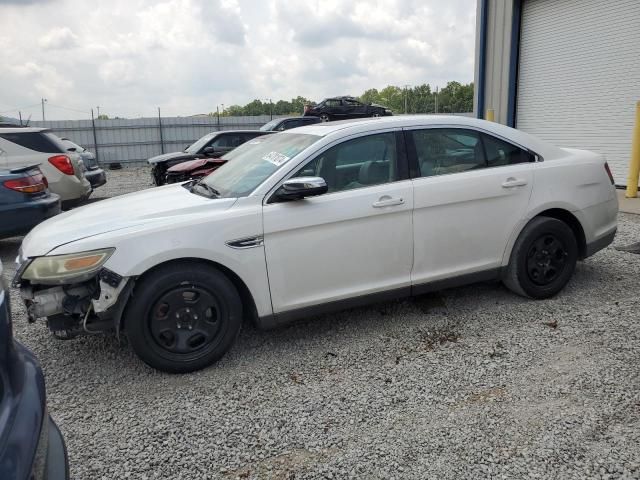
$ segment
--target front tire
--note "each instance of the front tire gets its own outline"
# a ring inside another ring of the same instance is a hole
[[[331,117],[328,114],[324,113],[319,116],[321,122],[327,122],[331,121]]]
[[[566,223],[553,218],[541,216],[533,219],[525,227],[518,238],[513,248],[506,274],[503,281],[506,286],[515,293],[529,298],[540,299],[552,297],[562,290],[568,282],[574,271],[578,256],[578,243],[572,230]]]
[[[223,356],[231,347],[239,334],[242,322],[242,304],[240,296],[236,288],[226,275],[210,266],[184,262],[180,264],[175,263],[160,267],[137,285],[125,314],[125,330],[134,351],[145,363],[161,371],[172,373],[187,373],[207,367]]]
[[[163,186],[166,182],[165,178],[166,176],[167,167],[165,163],[161,162],[156,164],[152,167],[152,175],[154,182],[156,186]]]

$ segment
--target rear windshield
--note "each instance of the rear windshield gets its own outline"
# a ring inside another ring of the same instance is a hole
[[[0,133],[0,137],[11,142],[34,151],[46,153],[66,153],[66,148],[58,137],[49,132],[15,132],[13,133]]]

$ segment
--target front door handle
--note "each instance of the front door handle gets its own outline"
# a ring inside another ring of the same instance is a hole
[[[527,180],[523,179],[518,179],[513,177],[509,177],[502,183],[502,187],[505,188],[511,188],[528,185],[527,184]]]
[[[404,199],[400,197],[392,197],[387,195],[384,195],[371,205],[375,208],[381,208],[389,206],[401,205],[404,204]]]

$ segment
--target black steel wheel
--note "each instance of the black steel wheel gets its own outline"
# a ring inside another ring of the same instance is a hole
[[[221,329],[221,319],[226,313],[217,298],[203,286],[191,284],[178,286],[163,293],[149,309],[149,326],[153,339],[158,347],[169,352],[180,354],[190,354],[200,352],[212,346]]]
[[[567,259],[569,255],[564,244],[560,238],[553,234],[549,233],[541,236],[532,243],[527,254],[527,273],[530,280],[537,285],[548,285],[554,282],[562,273],[567,265]]]
[[[160,370],[175,373],[189,372],[206,367],[221,357],[232,345],[240,331],[242,316],[242,304],[237,290],[233,284],[223,273],[212,267],[189,262],[179,264],[174,263],[160,268],[143,278],[136,288],[125,313],[125,330],[137,355],[149,365]]]
[[[559,292],[568,282],[574,271],[578,256],[578,245],[574,233],[567,224],[557,219],[542,216],[532,219],[525,227],[516,241],[512,251],[509,265],[503,281],[508,288],[520,295],[539,299],[551,297]]]

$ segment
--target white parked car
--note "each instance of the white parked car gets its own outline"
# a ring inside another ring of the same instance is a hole
[[[70,335],[107,330],[126,333],[135,352],[151,366],[165,371],[184,372],[203,368],[222,356],[233,344],[246,317],[266,328],[321,312],[490,279],[501,279],[513,292],[539,300],[557,294],[569,281],[576,263],[610,244],[616,231],[617,199],[610,171],[602,155],[581,150],[557,148],[527,134],[498,124],[464,117],[430,116],[401,116],[350,122],[322,123],[255,139],[227,154],[227,163],[202,181],[167,186],[110,199],[58,216],[36,227],[23,241],[15,283],[20,285],[32,321],[47,316],[50,329]]]
[[[91,186],[85,177],[85,169],[79,154],[74,152],[67,151],[67,148],[58,137],[45,128],[25,127],[2,127],[0,131],[0,168],[12,169],[37,164],[47,179],[51,191],[61,197],[63,208],[67,208],[75,205],[89,196],[92,190]]]

